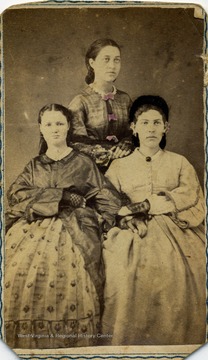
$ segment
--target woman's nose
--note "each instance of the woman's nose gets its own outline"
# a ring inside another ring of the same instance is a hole
[[[114,60],[110,60],[108,64],[110,68],[114,68],[115,67],[115,63]]]
[[[155,131],[155,128],[153,124],[149,124],[148,129],[148,131],[152,132]]]

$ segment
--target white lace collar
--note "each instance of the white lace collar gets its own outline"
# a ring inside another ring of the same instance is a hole
[[[111,92],[105,93],[106,92],[99,90],[92,82],[90,85],[89,83],[90,88],[103,97],[104,97],[109,94],[115,95],[117,92],[117,90],[115,86],[113,85],[112,84],[113,90]]]

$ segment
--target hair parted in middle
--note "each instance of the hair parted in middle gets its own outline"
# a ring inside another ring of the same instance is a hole
[[[130,123],[136,123],[137,121],[138,116],[145,112],[149,110],[156,110],[162,115],[164,123],[168,122],[169,116],[169,108],[165,100],[161,97],[157,95],[142,95],[137,98],[133,103],[131,107],[130,112],[129,119],[130,117]],[[140,145],[139,139],[138,135],[132,135],[132,139],[134,146],[139,147]],[[164,133],[159,145],[161,149],[164,149],[166,145],[166,134]]]
[[[88,72],[85,78],[86,83],[89,84],[93,83],[94,79],[94,71],[92,67],[90,65],[89,60],[91,59],[95,60],[97,56],[102,49],[107,46],[112,46],[118,48],[121,53],[121,49],[120,46],[113,40],[108,38],[104,38],[102,39],[98,39],[91,44],[87,51],[85,58],[85,62]]]

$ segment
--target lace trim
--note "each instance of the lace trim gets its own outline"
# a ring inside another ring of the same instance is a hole
[[[102,98],[109,94],[115,95],[117,92],[117,90],[115,86],[113,85],[112,84],[113,90],[113,91],[108,93],[104,93],[106,92],[100,90],[92,83],[93,84],[89,84],[89,87],[94,91],[100,95],[101,95]]]

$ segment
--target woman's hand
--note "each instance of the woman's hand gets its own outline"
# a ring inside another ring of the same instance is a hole
[[[119,227],[122,229],[129,229],[133,231],[131,232],[137,233],[142,239],[147,233],[147,221],[134,217],[130,216],[127,216],[120,219],[119,223]]]
[[[124,157],[130,154],[131,152],[131,150],[123,150],[119,147],[114,146],[111,150],[113,151],[112,154],[112,159],[116,159]]]
[[[64,189],[63,194],[62,201],[62,205],[69,206],[73,206],[71,207],[76,208],[80,207],[85,208],[86,204],[86,198],[81,195],[66,189]]]
[[[147,232],[147,221],[142,220],[137,218],[134,218],[128,222],[128,226],[134,233],[138,233],[138,235],[142,238],[146,236]]]
[[[92,151],[91,155],[94,159],[96,162],[96,164],[106,165],[107,166],[112,157],[113,154],[111,150],[108,150],[104,148],[100,145],[95,145]]]
[[[112,155],[112,159],[116,159],[124,157],[129,155],[132,151],[132,143],[129,141],[124,141],[120,143],[119,144],[112,147],[111,150],[113,152]]]

